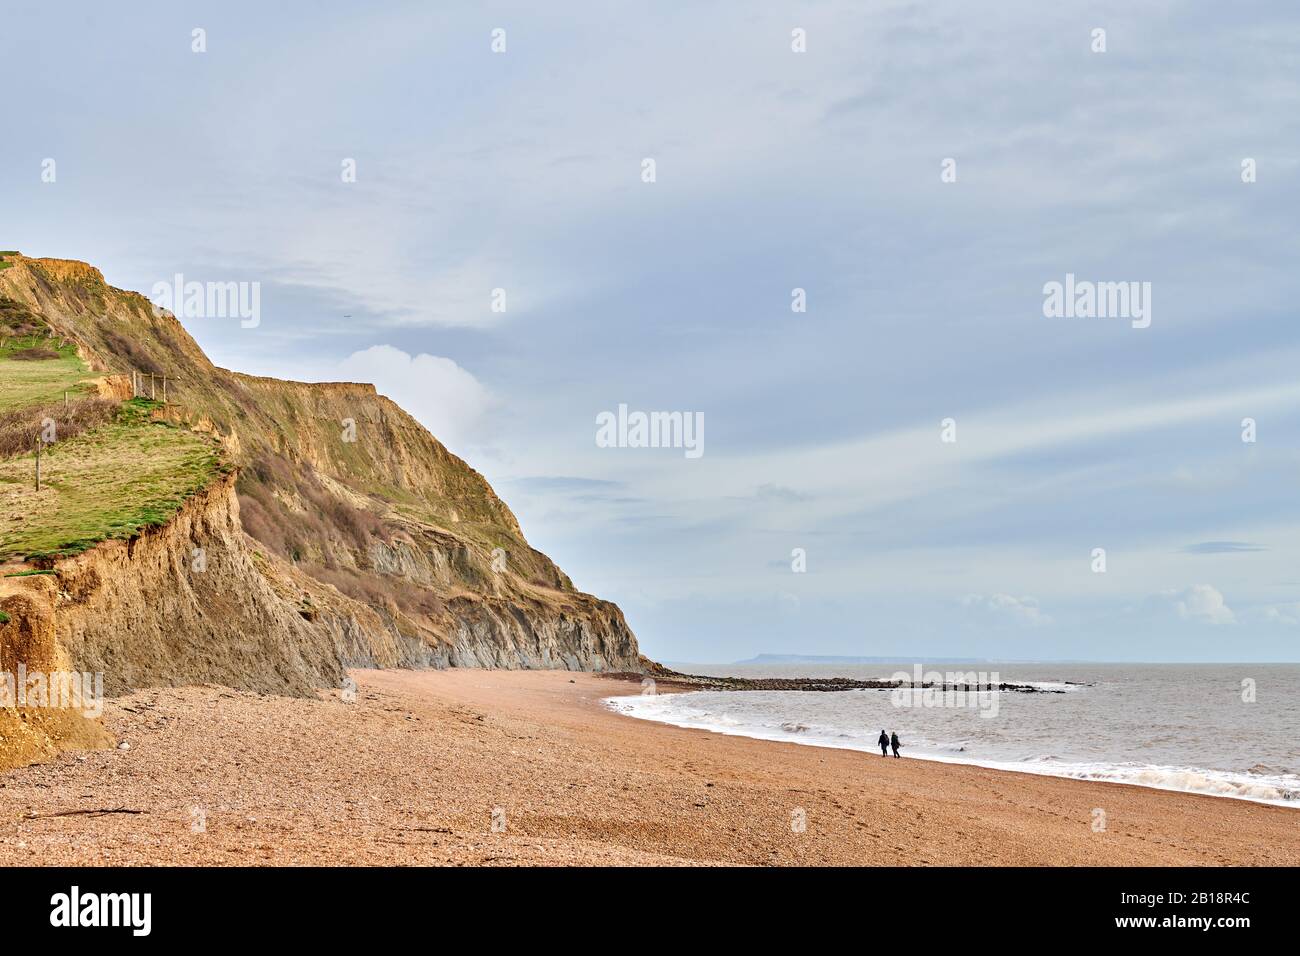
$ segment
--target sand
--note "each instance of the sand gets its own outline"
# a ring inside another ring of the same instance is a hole
[[[241,693],[214,686],[144,691],[108,702],[104,724],[128,748],[65,753],[50,762],[0,773],[0,863],[6,865],[103,864],[751,864],[765,865],[1090,864],[1300,864],[1300,811],[1234,800],[1043,777],[718,735],[640,721],[609,712],[599,699],[640,687],[587,674],[542,671],[352,671],[360,687],[353,704],[334,692],[309,700]],[[1105,811],[1105,831],[1094,831],[1094,807]]]

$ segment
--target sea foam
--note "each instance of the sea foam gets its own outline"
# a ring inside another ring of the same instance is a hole
[[[978,766],[1007,771],[1138,786],[1222,797],[1300,808],[1300,775],[1269,768],[1272,772],[1242,771],[1104,760],[1072,761],[1041,753],[1010,757],[1004,753],[994,756],[992,747],[965,740],[913,739],[904,741],[904,754],[913,759]],[[853,727],[781,716],[783,699],[792,704],[806,704],[805,692],[708,692],[610,697],[603,702],[614,711],[636,718],[735,736],[876,753],[877,718]],[[747,712],[743,716],[731,711],[733,701]],[[869,691],[843,694],[878,693]]]

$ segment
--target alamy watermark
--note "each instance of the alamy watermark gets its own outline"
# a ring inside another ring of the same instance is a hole
[[[1043,315],[1049,318],[1119,318],[1130,319],[1133,328],[1148,328],[1152,318],[1152,283],[1148,281],[1098,282],[1077,279],[1073,273],[1067,273],[1063,282],[1053,280],[1044,284],[1042,291],[1044,296]]]
[[[891,691],[891,701],[895,707],[960,708],[979,709],[981,718],[995,718],[999,713],[1001,680],[999,672],[924,672],[920,664],[915,664],[912,673],[900,671],[893,674],[891,680],[899,685]]]
[[[24,663],[19,663],[17,673],[0,670],[0,708],[24,707],[68,709],[78,710],[87,718],[97,718],[102,715],[104,706],[103,672],[29,671]]]
[[[211,282],[186,281],[184,275],[177,273],[171,281],[159,281],[152,286],[151,301],[159,308],[168,310],[178,317],[189,318],[239,318],[241,328],[256,328],[260,323],[260,282],[237,281]]]
[[[704,425],[702,412],[629,411],[626,404],[620,403],[617,412],[602,411],[596,417],[596,446],[602,448],[682,448],[687,459],[699,459],[704,453],[703,435]]]
[[[133,937],[147,937],[151,931],[152,894],[148,892],[82,892],[78,885],[72,885],[69,891],[52,894],[50,900],[51,912],[49,918],[50,926],[58,928],[96,927],[123,927],[131,929]]]

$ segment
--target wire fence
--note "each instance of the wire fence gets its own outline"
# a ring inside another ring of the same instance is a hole
[[[109,368],[102,371],[103,376],[130,380],[132,398],[146,398],[160,403],[168,409],[187,415],[190,405],[175,401],[182,396],[177,392],[188,380],[182,377],[166,373],[146,372],[132,368],[123,370]],[[51,421],[47,417],[34,438],[35,490],[39,492],[42,487],[42,459],[49,456],[49,447],[56,441]],[[63,403],[65,411],[72,407],[73,394],[71,389],[63,389]],[[0,348],[6,344],[0,341]]]

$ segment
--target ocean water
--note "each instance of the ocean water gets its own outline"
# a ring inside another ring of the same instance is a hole
[[[611,697],[606,705],[634,717],[728,734],[872,752],[878,756],[877,739],[881,730],[899,733],[904,758],[963,763],[1016,771],[1193,792],[1300,808],[1300,664],[1053,664],[1009,663],[922,664],[928,672],[996,672],[1001,681],[1035,684],[1064,693],[1000,693],[994,698],[968,699],[965,706],[899,706],[892,691],[716,691]],[[688,673],[758,677],[845,677],[890,679],[898,670],[912,674],[915,664],[781,665],[680,665]]]

